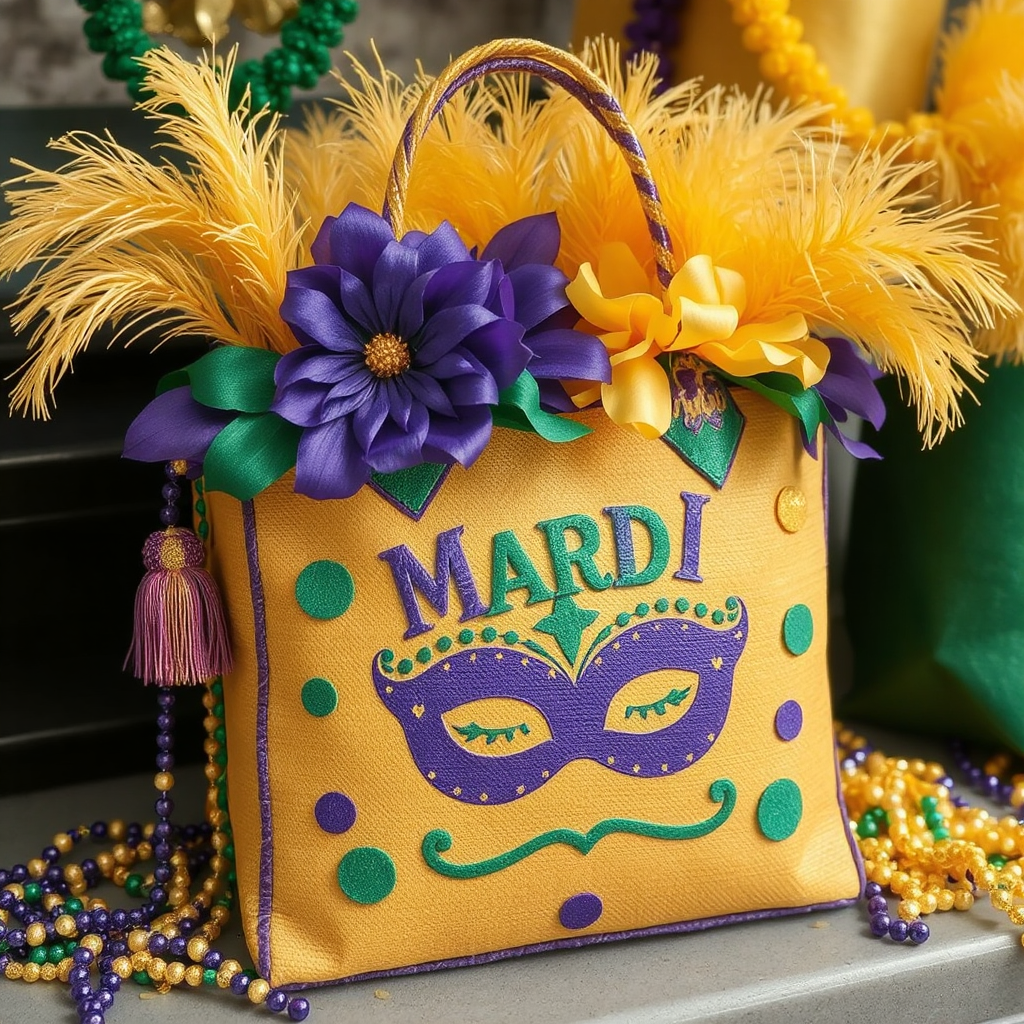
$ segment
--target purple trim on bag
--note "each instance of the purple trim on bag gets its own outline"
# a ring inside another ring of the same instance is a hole
[[[286,984],[278,987],[288,991],[296,991],[382,978],[396,977],[456,967],[473,966],[525,955],[632,939],[701,931],[717,926],[776,918],[841,908],[857,902],[859,896],[835,901],[800,907],[755,911],[616,932],[571,937],[463,957],[457,957],[410,966],[360,974],[323,982]]]
[[[255,645],[257,665],[257,721],[256,744],[258,786],[261,828],[256,963],[262,976],[269,977],[271,969],[270,936],[273,889],[273,844],[271,802],[269,775],[269,749],[267,728],[270,674],[266,632],[266,617],[263,585],[261,576],[254,506],[252,500],[241,503],[244,533],[254,619]]]
[[[823,483],[822,492],[824,517],[825,561],[827,571],[829,563],[829,462],[827,444],[823,443],[821,449]],[[846,828],[846,837],[857,869],[861,893],[863,893],[867,880],[859,848],[850,829]],[[848,822],[849,816],[842,790],[841,776],[838,758],[835,758],[837,800],[844,823]]]

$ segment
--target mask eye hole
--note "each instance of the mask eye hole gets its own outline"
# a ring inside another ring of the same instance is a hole
[[[502,757],[520,753],[551,739],[551,730],[543,714],[532,705],[512,698],[500,698],[494,697],[468,702],[450,710],[441,716],[450,737],[459,747],[471,753],[486,757]]]
[[[604,725],[605,731],[633,734],[648,734],[658,732],[676,723],[688,712],[696,696],[699,680],[697,673],[677,670],[661,670],[639,676],[620,688],[609,703]]]

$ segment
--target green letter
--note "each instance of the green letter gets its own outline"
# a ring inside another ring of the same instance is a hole
[[[543,582],[536,568],[512,531],[504,531],[494,535],[493,542],[491,605],[488,614],[493,615],[512,610],[512,606],[506,601],[509,591],[524,589],[528,591],[527,605],[554,599],[555,595]],[[507,571],[510,566],[516,574],[510,578]]]
[[[604,508],[603,512],[611,518],[618,560],[618,577],[614,583],[615,587],[625,587],[640,586],[657,580],[667,568],[670,550],[669,535],[664,522],[656,512],[644,506],[630,505]],[[651,555],[647,566],[638,573],[636,568],[632,529],[633,520],[646,527],[651,542]]]
[[[601,590],[611,587],[613,578],[610,573],[601,574],[594,561],[594,556],[600,544],[599,528],[593,518],[580,514],[575,514],[538,523],[537,527],[545,531],[551,560],[554,571],[558,597],[580,593],[582,588],[575,584],[572,568],[574,564],[578,567],[581,579],[592,589]],[[567,547],[565,533],[570,529],[576,532],[581,542],[580,547],[570,552]]]

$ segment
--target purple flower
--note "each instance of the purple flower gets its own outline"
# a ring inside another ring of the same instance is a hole
[[[499,404],[499,391],[512,385],[529,363],[532,374],[554,376],[564,368],[558,330],[547,323],[567,305],[564,276],[550,265],[559,246],[555,217],[529,218],[502,231],[480,259],[475,258],[446,221],[430,234],[410,232],[398,241],[384,218],[352,203],[337,218],[328,218],[311,247],[316,265],[290,272],[281,314],[302,344],[278,362],[273,412],[302,428],[297,457],[296,490],[318,499],[352,496],[375,472],[389,473],[429,461],[470,465],[480,454],[492,434],[492,406]],[[570,377],[585,376],[590,350],[587,337],[573,332],[578,348]],[[509,274],[491,249],[496,244],[513,265]],[[529,330],[536,334],[536,351],[522,342]]]
[[[821,340],[830,348],[830,358],[824,377],[814,386],[832,419],[826,426],[848,452],[858,459],[877,459],[881,456],[868,444],[848,437],[839,430],[838,424],[846,422],[850,414],[860,417],[879,430],[884,422],[886,414],[884,402],[874,383],[884,374],[865,359],[853,342],[843,337],[829,337]]]
[[[511,283],[514,302],[514,317],[526,330],[523,340],[533,353],[527,370],[539,383],[542,406],[554,412],[576,412],[577,408],[560,382],[568,380],[611,381],[611,367],[607,350],[600,339],[574,329],[580,317],[564,292],[569,279],[553,265],[560,246],[560,232],[556,215],[551,213],[523,218],[499,230],[485,248],[480,258],[499,260]]]

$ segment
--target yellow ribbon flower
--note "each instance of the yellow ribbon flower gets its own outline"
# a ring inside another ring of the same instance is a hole
[[[825,344],[809,337],[805,316],[796,312],[774,321],[745,321],[746,285],[741,273],[715,266],[708,255],[693,256],[677,271],[662,298],[652,292],[652,285],[632,251],[622,242],[603,247],[596,272],[587,262],[567,288],[568,297],[591,331],[600,337],[611,355],[612,383],[588,387],[572,395],[579,408],[600,399],[613,422],[634,427],[643,437],[656,438],[667,432],[672,420],[672,399],[669,379],[656,358],[664,353],[686,351],[734,376],[748,376],[771,371],[791,374],[806,388],[822,379],[830,354]]]

